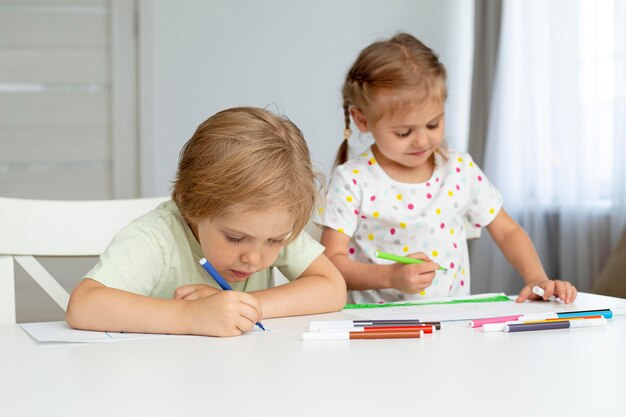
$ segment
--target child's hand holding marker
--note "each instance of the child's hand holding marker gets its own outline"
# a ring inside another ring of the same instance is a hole
[[[409,255],[414,257],[407,257],[395,255],[379,251],[376,251],[375,256],[381,259],[391,260],[397,263],[394,264],[395,270],[391,276],[390,287],[409,294],[420,292],[431,285],[434,278],[436,270],[441,270],[445,271],[446,269],[433,262],[427,255],[421,252]]]
[[[245,332],[252,331],[256,323],[257,327],[262,314],[260,303],[254,295],[238,291],[219,291],[213,295],[188,302],[185,309],[190,327],[189,334],[227,337],[240,335]]]
[[[574,301],[577,295],[577,290],[572,284],[566,281],[546,279],[540,282],[534,282],[526,285],[520,292],[516,302],[523,302],[529,299],[534,299],[536,300],[541,298],[548,301],[557,301],[568,304]]]
[[[546,298],[544,297],[545,293],[545,292],[542,288],[538,286],[534,286],[532,289],[533,293],[541,297],[545,300],[550,301],[557,301],[562,302],[562,300],[561,300],[554,295],[552,295]]]
[[[415,258],[396,255],[391,254],[379,251],[376,251],[375,256],[381,259],[391,260],[399,263],[406,264],[423,264],[427,262],[432,262],[425,254],[420,252],[413,255],[420,258]],[[438,266],[437,270],[447,271],[447,269],[441,266]]]
[[[237,329],[244,331],[252,330],[245,319],[252,320],[261,330],[265,331],[265,327],[258,321],[262,315],[260,305],[254,296],[244,293],[234,292],[240,299],[232,300],[235,302],[242,301],[237,310],[241,310],[240,315],[244,320],[238,320],[238,316],[235,317],[235,321],[231,320],[231,322],[242,322],[244,327],[237,324]],[[200,264],[224,291],[232,291],[232,287],[228,283],[210,263],[204,257],[199,260]],[[256,315],[256,320],[251,318]],[[243,298],[244,295],[247,299]]]

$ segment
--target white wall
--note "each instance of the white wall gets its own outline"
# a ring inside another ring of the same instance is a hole
[[[401,30],[410,32],[438,52],[449,73],[449,100],[447,108],[447,137],[453,146],[466,148],[471,68],[473,25],[473,3],[465,0],[430,1],[426,0],[320,0],[307,2],[286,0],[259,1],[193,0],[178,2],[163,0],[140,0],[140,95],[142,196],[167,195],[175,172],[179,151],[201,122],[217,111],[234,106],[249,105],[270,108],[289,117],[304,133],[318,168],[328,175],[342,137],[343,125],[340,90],[346,72],[360,50],[371,42],[390,36]]]

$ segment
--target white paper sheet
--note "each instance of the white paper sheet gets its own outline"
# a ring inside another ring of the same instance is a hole
[[[521,314],[573,311],[619,307],[623,307],[623,299],[616,304],[615,298],[606,297],[606,302],[602,301],[589,302],[585,294],[580,294],[574,303],[566,304],[560,302],[530,301],[523,303],[517,303],[513,300],[509,301],[464,303],[454,304],[435,304],[414,306],[390,307],[344,310],[347,314],[364,319],[374,320],[391,319],[418,319],[427,321],[469,320],[479,318],[497,317]],[[495,294],[479,294],[471,297],[480,298],[492,296]],[[446,300],[455,300],[455,298],[450,298]]]
[[[152,334],[107,332],[77,330],[72,328],[64,321],[57,321],[55,322],[21,323],[20,326],[39,342],[56,342],[79,343],[104,343],[124,341],[151,340],[169,338],[192,337],[200,337],[202,336],[184,335]],[[265,333],[256,327],[251,331],[244,335],[270,333],[273,331],[266,327],[267,331]]]
[[[153,334],[126,333],[106,332],[77,330],[73,329],[64,321],[57,321],[55,322],[21,323],[19,325],[33,337],[40,342],[61,342],[84,343],[103,343],[121,341],[158,339],[172,337],[181,337],[177,335]]]

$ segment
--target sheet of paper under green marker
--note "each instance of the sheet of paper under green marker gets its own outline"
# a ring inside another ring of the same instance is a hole
[[[392,307],[413,306],[441,304],[477,303],[490,302],[512,301],[509,297],[503,294],[495,295],[484,297],[461,299],[457,299],[438,301],[433,301],[423,300],[412,302],[377,303],[367,304],[345,304],[344,309],[380,308]]]
[[[420,264],[425,263],[425,261],[418,259],[401,256],[387,253],[379,251],[376,251],[375,256],[379,258],[393,261],[404,264]],[[447,271],[447,269],[441,266],[437,270]]]

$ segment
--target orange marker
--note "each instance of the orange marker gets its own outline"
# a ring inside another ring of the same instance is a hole
[[[593,319],[602,317],[604,317],[600,315],[597,315],[593,316],[581,316],[577,317],[561,318],[549,318],[538,320],[522,320],[521,322],[525,324],[529,324],[547,322],[554,322],[569,321],[574,320]]]

